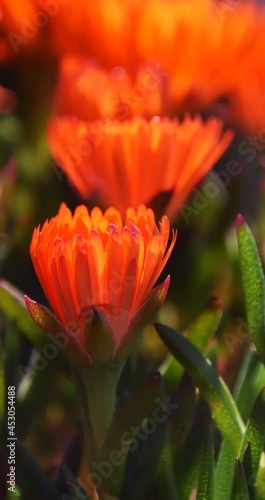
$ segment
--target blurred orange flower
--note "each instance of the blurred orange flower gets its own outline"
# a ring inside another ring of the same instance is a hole
[[[238,2],[233,6],[229,1],[226,9],[225,3],[213,0],[171,1],[152,0],[143,3],[137,29],[138,47],[145,59],[152,57],[159,61],[161,68],[169,73],[169,93],[175,108],[182,112],[187,110],[194,111],[199,111],[205,108],[214,101],[226,98],[232,100],[240,86],[248,87],[248,83],[252,78],[252,74],[255,68],[263,67],[262,56],[265,45],[265,21],[264,8],[254,1]]]
[[[84,38],[82,35],[86,29],[82,22],[82,14],[86,4],[86,0],[79,0],[75,3],[71,0],[14,0],[10,2],[7,0],[0,0],[0,17],[1,21],[0,30],[0,60],[3,64],[25,58],[41,60],[50,63],[56,61],[66,50],[83,52],[83,46]],[[69,30],[67,18],[70,14],[70,24],[74,30],[73,36]]]
[[[117,210],[110,208],[104,213],[97,207],[89,213],[84,205],[77,207],[73,215],[66,205],[62,204],[56,216],[34,230],[30,248],[31,257],[37,275],[56,318],[45,308],[27,298],[26,302],[30,313],[36,323],[49,333],[63,332],[68,337],[70,350],[88,362],[104,362],[122,357],[129,349],[135,332],[148,313],[154,313],[165,300],[169,284],[169,277],[161,284],[153,288],[171,253],[176,240],[176,232],[173,231],[172,241],[168,247],[170,229],[167,217],[163,216],[158,229],[152,210],[141,205],[136,211],[130,207],[127,211],[125,225],[123,226],[121,216]]]
[[[95,61],[84,56],[66,56],[61,59],[52,101],[53,114],[68,114],[75,115],[82,119],[92,120],[105,117],[114,118],[121,120],[128,119],[137,114],[150,118],[156,115],[162,115],[172,112],[164,87],[166,75],[160,68],[158,64],[147,63],[143,66],[139,66],[133,78],[123,67],[117,66],[108,70]]]
[[[92,196],[98,199],[103,207],[112,206],[118,209],[124,218],[128,205],[136,209],[142,203],[152,207],[156,211],[157,198],[161,193],[165,196],[161,209],[172,221],[181,205],[192,189],[206,174],[213,166],[229,145],[234,134],[230,131],[222,132],[222,121],[211,117],[204,123],[200,116],[193,118],[186,116],[182,123],[176,120],[154,118],[150,121],[136,117],[130,121],[122,122],[109,120],[90,122],[67,116],[50,119],[47,132],[48,140],[52,154],[57,162],[83,197],[87,198]]]
[[[261,135],[264,133],[265,125],[265,68],[261,63],[260,67],[256,66],[251,73],[251,75],[245,75],[240,84],[234,91],[233,95],[231,97],[231,114],[230,121],[239,125],[243,132],[249,132],[255,134]],[[262,143],[264,143],[264,139],[262,138]],[[264,41],[264,48],[265,46],[265,39]],[[247,81],[247,85],[244,83]]]
[[[252,101],[258,114],[259,103],[263,98],[264,79],[263,60],[265,41],[265,19],[264,8],[255,1],[231,2],[212,0],[113,0],[75,0],[27,0],[10,2],[0,0],[0,61],[7,61],[27,54],[43,61],[57,61],[60,56],[67,53],[82,54],[97,61],[109,72],[118,67],[117,75],[124,75],[118,85],[112,85],[113,73],[103,75],[103,70],[94,68],[94,74],[88,75],[88,68],[84,69],[86,77],[76,76],[80,85],[75,113],[84,118],[88,118],[91,101],[95,98],[91,113],[95,113],[97,107],[105,115],[108,102],[112,95],[128,108],[123,114],[123,120],[139,112],[148,118],[155,114],[161,115],[191,111],[201,111],[217,101],[223,101],[223,116],[231,116],[231,122],[236,119],[241,127],[242,118],[251,125],[252,120],[247,111]],[[146,93],[142,80],[147,78],[145,72],[150,67],[159,68],[158,75],[163,75],[154,91]],[[64,93],[66,109],[72,98],[65,97],[70,88],[66,86]],[[93,87],[97,75],[99,79],[98,93]],[[252,88],[257,94],[245,92],[243,86]],[[260,75],[260,84],[252,80],[254,74]],[[117,116],[116,110],[110,109],[109,117]],[[81,106],[82,94],[84,98],[84,111]],[[104,82],[109,85],[101,92]],[[69,74],[64,79],[70,83]],[[104,102],[99,106],[99,96]],[[89,86],[86,93],[83,85]],[[241,103],[244,111],[240,114]],[[92,90],[90,98],[87,93]]]
[[[233,5],[229,1],[226,9],[225,3],[214,0],[173,0],[169,1],[159,0],[99,0],[92,4],[79,0],[82,9],[71,17],[72,7],[70,3],[59,14],[65,17],[60,23],[70,31],[73,39],[83,36],[80,46],[88,56],[97,58],[109,71],[116,66],[123,67],[132,80],[133,85],[137,85],[136,76],[139,68],[150,64],[157,65],[160,73],[164,75],[162,90],[170,101],[172,111],[183,113],[188,110],[197,111],[204,109],[214,102],[225,98],[232,101],[239,87],[252,79],[252,73],[263,66],[262,55],[264,51],[265,16],[263,7],[253,1],[240,2]],[[66,44],[67,39],[62,28],[62,37]],[[95,90],[92,94],[98,100]],[[231,113],[230,104],[229,100],[228,106]]]
[[[24,51],[30,51],[34,48],[35,50],[39,36],[36,29],[36,36],[32,37],[28,31],[28,37],[23,36],[21,29],[25,28],[25,36],[27,28],[26,29],[27,20],[32,18],[36,9],[37,1],[35,0],[16,0],[12,2],[9,2],[5,0],[0,0],[0,58],[1,62],[6,62],[10,59],[14,58],[15,56],[21,49],[22,46]]]
[[[110,68],[116,65],[122,65],[132,69],[137,67],[140,61],[140,56],[135,45],[135,37],[133,33],[133,17],[138,15],[140,4],[139,0],[100,0],[96,1],[88,0],[78,0],[74,2],[71,0],[64,0],[64,4],[63,9],[60,9],[57,17],[52,24],[52,36],[58,51],[62,53],[76,49],[81,53],[85,53],[90,56],[95,57]]]

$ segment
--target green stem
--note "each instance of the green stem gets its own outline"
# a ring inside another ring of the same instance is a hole
[[[79,371],[82,379],[87,401],[86,402],[89,409],[89,416],[94,438],[96,452],[106,435],[114,414],[115,404],[116,390],[122,366],[113,364],[103,364],[101,365],[94,365],[90,367],[79,367]]]

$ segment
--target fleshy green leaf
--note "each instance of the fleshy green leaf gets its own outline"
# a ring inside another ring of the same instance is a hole
[[[234,397],[243,420],[246,422],[249,417],[252,408],[259,394],[265,385],[265,367],[258,356],[256,352],[248,351],[243,361],[234,390]]]
[[[248,352],[244,360],[239,374],[234,393],[236,403],[242,417],[247,420],[254,402],[265,383],[265,369],[258,357],[256,352]],[[228,441],[224,440],[221,446],[216,467],[215,482],[215,500],[219,500],[220,496],[223,498],[230,498],[232,488],[234,472],[234,467],[235,461],[240,451],[240,446],[236,454]]]
[[[219,498],[230,499],[233,484],[235,461],[238,453],[236,453],[228,440],[223,440],[219,453],[215,474],[214,489],[214,500],[221,500]]]
[[[172,451],[174,454],[178,453],[178,450],[181,449],[182,444],[186,437],[189,428],[194,417],[194,410],[197,403],[196,389],[192,380],[190,376],[185,371],[177,388],[171,395],[171,400],[179,405],[178,411],[174,412],[174,413],[170,422],[170,432]]]
[[[172,356],[168,355],[164,362],[160,365],[159,370],[163,378],[163,379],[167,393],[169,393],[175,390],[175,389],[178,385],[183,375],[183,368],[179,362]]]
[[[211,409],[213,417],[220,431],[223,435],[231,444],[236,454],[239,448],[244,431],[244,424],[238,411],[235,403],[229,390],[221,377],[219,377],[208,359],[207,360],[196,347],[184,337],[169,327],[159,324],[155,324],[158,333],[170,351],[181,363],[193,379],[195,383],[198,387],[203,397]]]
[[[253,235],[241,215],[239,215],[237,219],[237,231],[239,258],[241,270],[243,286],[246,304],[247,319],[250,333],[261,359],[265,362],[265,284],[264,275],[259,255]]]
[[[247,485],[245,473],[242,465],[239,459],[238,459],[236,463],[235,475],[233,489],[231,500],[249,500],[248,490]]]
[[[167,420],[161,422],[155,427],[154,425],[154,432],[145,435],[141,428],[135,437],[138,442],[138,448],[132,453],[128,453],[128,455],[122,491],[121,490],[120,498],[126,498],[126,500],[133,500],[136,498],[139,500],[145,500],[149,486],[154,480],[154,470],[156,470],[156,477],[157,479],[160,462],[160,457],[166,437]],[[166,460],[166,471],[169,472],[170,468],[169,460]],[[150,431],[152,431],[152,427],[149,423]],[[148,432],[148,425],[146,429]]]
[[[33,323],[31,318],[26,308],[23,294],[16,288],[8,282],[4,280],[0,280],[0,310],[9,318],[15,321],[19,329],[27,338],[33,345],[40,348],[44,346],[47,342],[47,338],[45,334]]]
[[[252,410],[247,426],[243,441],[242,442],[240,453],[240,458],[242,461],[244,454],[247,443],[251,443],[252,462],[253,472],[253,478],[255,478],[257,474],[260,462],[261,454],[262,453],[265,441],[265,386],[257,398],[257,399]]]
[[[139,431],[145,436],[144,426],[141,432],[140,427],[146,418],[152,419],[152,425],[157,427],[160,422],[166,421],[175,409],[176,405],[171,404],[169,401],[163,402],[163,393],[162,380],[160,374],[156,373],[134,394],[122,404],[117,413],[114,417],[109,429],[108,433],[95,458],[91,465],[95,472],[99,472],[102,464],[107,462],[109,473],[103,474],[103,489],[113,495],[118,495],[120,491],[123,480],[126,461],[128,452],[132,452],[138,448],[139,444],[136,436]],[[149,423],[147,419],[146,425]]]
[[[156,472],[154,480],[154,488],[159,498],[163,498],[163,500],[170,500],[174,498],[174,500],[179,500],[179,495],[177,489],[176,480],[174,474],[173,468],[172,451],[169,439],[166,439],[160,458],[160,460]]]
[[[200,351],[204,352],[207,347],[209,339],[215,334],[220,322],[222,312],[221,309],[221,301],[216,297],[212,297],[207,303],[197,317],[183,333],[183,335],[187,337],[189,341],[193,343]],[[163,377],[165,384],[169,391],[174,389],[180,380],[183,373],[183,369],[178,361],[173,357],[169,357],[161,366],[159,370]]]
[[[183,500],[190,500],[192,492],[198,480],[200,468],[201,452],[204,444],[205,434],[204,435],[205,428],[202,424],[202,422],[204,415],[199,414],[193,423],[185,441],[182,449],[178,456],[175,460],[176,464],[176,471],[175,469],[177,486],[180,493],[180,498]]]
[[[251,447],[251,443],[248,443],[246,447],[244,452],[242,464],[245,472],[247,483],[249,498],[249,500],[256,500],[255,490],[252,484],[254,478],[253,474],[252,457]]]
[[[261,459],[259,468],[256,481],[256,486],[257,498],[263,500],[265,497],[265,452],[263,452],[261,456]],[[254,487],[254,486],[253,482],[249,484],[251,485]]]
[[[208,424],[206,430],[205,437],[202,449],[200,464],[198,485],[197,494],[196,500],[212,500],[213,496],[214,486],[214,453],[213,434],[211,425]]]

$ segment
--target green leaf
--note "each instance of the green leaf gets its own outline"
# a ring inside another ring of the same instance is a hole
[[[231,500],[249,500],[248,490],[245,473],[242,464],[239,459],[238,459],[236,463],[235,474],[233,489]]]
[[[200,464],[198,486],[196,499],[199,500],[213,500],[214,484],[214,448],[212,427],[209,422],[207,426],[205,433],[205,437],[202,449]]]
[[[260,500],[264,500],[265,498],[265,452],[263,452],[261,456],[261,459],[257,476],[256,483],[255,487],[256,485],[257,498]],[[251,484],[254,488],[254,483],[249,481],[251,487]]]
[[[265,385],[265,367],[263,363],[261,363],[260,359],[256,352],[251,351],[247,351],[245,358],[243,360],[236,383],[234,390],[234,399],[236,400],[237,406],[244,421],[246,422],[249,417],[252,408],[259,394]]]
[[[265,369],[258,357],[256,352],[248,351],[239,373],[235,388],[234,395],[238,409],[242,417],[247,420],[253,406],[254,402],[265,383]],[[221,446],[218,458],[215,477],[215,500],[219,500],[220,495],[224,498],[230,498],[233,482],[235,461],[240,451],[240,446],[237,453],[235,453],[229,441],[224,440]]]
[[[233,484],[235,463],[236,457],[239,454],[235,452],[229,441],[225,439],[222,443],[220,449],[215,473],[214,490],[214,500],[221,500],[219,498],[230,499]]]
[[[261,359],[265,362],[265,284],[264,275],[261,262],[254,238],[250,230],[240,214],[237,218],[237,231],[239,258],[246,305],[247,319],[250,333]]]
[[[255,480],[257,474],[264,445],[265,441],[265,386],[257,398],[257,399],[252,410],[247,426],[245,434],[242,443],[239,457],[242,461],[244,455],[245,449],[248,443],[251,443],[252,462],[253,474],[253,479]]]
[[[154,470],[158,471],[160,457],[166,437],[166,421],[159,423],[154,432],[146,436],[143,434],[142,429],[136,434],[135,438],[139,444],[138,448],[133,453],[129,453],[127,459],[123,487],[120,496],[122,498],[126,498],[126,500],[133,500],[136,498],[139,500],[145,500],[149,486],[154,480]],[[166,471],[169,472],[169,465],[167,461]],[[151,425],[149,430],[152,430]],[[158,474],[156,473],[156,479]]]
[[[164,383],[166,392],[169,393],[173,392],[179,384],[184,372],[183,368],[179,362],[172,356],[168,355],[164,362],[160,365],[159,370],[163,378]]]
[[[209,339],[215,334],[220,322],[222,312],[221,309],[221,301],[215,296],[209,299],[209,300],[197,317],[183,333],[183,335],[187,337],[189,341],[193,343],[200,351],[204,352],[207,347]],[[183,369],[179,362],[175,358],[170,356],[161,366],[159,369],[169,393],[174,389],[180,380],[183,373]]]
[[[176,481],[173,468],[172,451],[169,438],[167,438],[162,451],[159,462],[154,479],[154,488],[159,498],[163,498],[163,500],[179,500],[179,495],[177,489]]]
[[[208,359],[207,360],[196,347],[184,337],[169,327],[157,323],[155,326],[159,335],[170,351],[181,363],[193,379],[195,383],[198,387],[203,397],[211,409],[213,417],[220,431],[223,435],[231,444],[234,450],[235,454],[237,454],[244,431],[244,425],[235,403],[229,390],[221,377],[219,377]]]
[[[243,460],[242,464],[245,472],[247,483],[249,498],[249,500],[256,500],[255,490],[252,484],[253,480],[253,473],[252,458],[251,443],[248,443],[245,449],[243,456]]]
[[[154,432],[161,422],[166,421],[176,408],[178,406],[170,403],[169,399],[164,403],[162,379],[159,373],[155,373],[140,389],[123,403],[114,417],[111,424],[107,435],[91,465],[95,473],[101,474],[103,481],[103,489],[107,492],[113,495],[118,495],[122,486],[127,455],[138,449],[139,443],[139,439],[135,437],[139,432],[143,435],[143,439],[149,435],[143,428],[140,431],[140,427],[147,417],[146,425],[150,423],[154,428]],[[104,474],[102,472],[102,468],[107,463]]]
[[[180,493],[181,500],[190,500],[192,492],[198,480],[200,468],[201,452],[205,439],[205,433],[204,435],[205,428],[202,423],[205,416],[201,414],[199,414],[193,423],[188,434],[181,451],[175,460],[176,464],[175,470],[177,487]]]
[[[4,280],[0,280],[0,310],[9,318],[15,321],[19,329],[27,338],[33,345],[39,348],[43,347],[47,342],[47,336],[35,325],[30,316],[25,305],[24,298],[23,294],[16,288],[11,284]]]
[[[196,389],[192,380],[190,376],[185,371],[180,382],[180,383],[175,391],[171,395],[171,400],[179,405],[178,411],[173,414],[170,423],[170,432],[172,451],[175,455],[181,448],[184,440],[194,417],[194,412],[197,401]]]
[[[198,316],[188,328],[183,332],[187,339],[195,345],[200,351],[204,352],[207,346],[209,339],[215,334],[220,323],[222,312],[221,303],[218,297],[211,297]]]

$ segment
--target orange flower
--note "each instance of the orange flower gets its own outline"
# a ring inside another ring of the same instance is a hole
[[[231,131],[226,131],[222,136],[222,121],[212,118],[204,123],[199,116],[193,119],[187,116],[182,123],[177,120],[155,118],[149,122],[139,117],[122,123],[118,121],[110,121],[85,122],[73,117],[54,118],[49,122],[47,135],[51,151],[55,159],[84,198],[91,196],[97,197],[103,206],[114,206],[125,216],[127,205],[136,209],[141,203],[152,206],[152,200],[162,193],[164,194],[164,205],[162,210],[172,221],[181,205],[192,189],[207,173],[227,148],[233,135]]]
[[[253,1],[245,1],[233,6],[230,2],[210,0],[111,0],[33,0],[0,0],[0,61],[6,61],[24,56],[52,63],[65,53],[85,54],[97,60],[110,71],[114,67],[122,67],[129,81],[129,97],[126,90],[125,104],[129,104],[130,112],[143,114],[148,117],[157,114],[183,113],[187,111],[200,111],[217,101],[228,101],[228,115],[233,113],[235,100],[235,117],[240,119],[241,100],[246,111],[241,114],[249,122],[253,121],[247,111],[252,98],[257,112],[264,83],[263,61],[265,24],[264,8]],[[146,97],[141,81],[145,76],[145,70],[150,64],[159,68],[157,75],[163,75],[154,93],[148,91]],[[98,93],[94,90],[84,107],[87,111],[92,98],[96,96],[95,111],[99,96],[106,103],[114,88],[112,83],[108,89]],[[237,100],[237,91],[243,84],[247,88],[258,89],[258,95],[242,91],[242,99]],[[260,82],[251,81],[255,73],[262,75]],[[82,110],[79,104],[76,113]],[[85,117],[82,111],[80,117]]]
[[[4,0],[0,0],[0,17],[1,21],[0,30],[0,59],[2,63],[14,58],[21,50],[28,52],[34,51],[39,40],[39,34],[37,29],[34,37],[33,38],[32,33],[28,32],[29,36],[25,38],[27,21],[31,19],[36,9],[37,4],[37,0],[15,0],[11,2]],[[25,32],[21,32],[25,25]]]
[[[136,67],[139,62],[139,57],[136,52],[135,41],[132,28],[132,16],[134,10],[138,11],[140,5],[132,6],[139,3],[131,0],[99,0],[95,2],[91,0],[68,0],[59,11],[52,25],[54,43],[61,53],[70,52],[71,47],[77,47],[80,53],[86,53],[98,59],[110,67],[117,65],[127,65],[127,67]]]
[[[196,111],[204,109],[214,101],[231,97],[240,85],[248,86],[247,82],[252,78],[253,67],[262,65],[262,56],[264,49],[264,37],[265,21],[264,10],[255,2],[250,1],[242,2],[238,5],[231,6],[231,1],[226,7],[224,2],[219,2],[211,0],[173,1],[150,0],[144,3],[140,12],[136,31],[138,39],[137,44],[143,58],[154,57],[169,75],[170,94],[176,110],[183,111],[189,110]]]
[[[37,275],[56,318],[45,308],[26,298],[27,307],[35,322],[49,333],[64,332],[68,339],[70,350],[76,354],[80,354],[89,363],[121,359],[128,351],[137,328],[147,315],[156,311],[165,300],[169,284],[169,277],[161,284],[153,288],[171,253],[176,240],[176,234],[173,230],[172,242],[167,249],[170,232],[169,222],[166,216],[162,217],[159,230],[156,224],[152,210],[140,205],[137,211],[131,208],[127,210],[125,227],[123,227],[120,213],[111,207],[104,213],[97,207],[92,210],[90,216],[85,205],[78,206],[73,215],[63,203],[56,216],[34,231],[30,247],[31,258]]]
[[[122,66],[132,79],[133,85],[137,85],[136,77],[139,66],[148,65],[150,61],[159,66],[161,74],[167,73],[167,78],[163,78],[163,91],[169,100],[174,111],[183,112],[187,110],[197,111],[204,109],[217,100],[233,96],[243,81],[246,87],[256,66],[261,66],[264,49],[265,12],[256,2],[248,1],[233,6],[214,0],[170,0],[100,0],[93,2],[79,0],[77,7],[72,8],[71,1],[61,9],[53,24],[55,32],[54,41],[61,37],[63,45],[67,43],[69,39],[76,40],[80,38],[80,48],[91,57],[95,57],[110,70],[113,66]]]
[[[156,115],[163,115],[171,112],[169,100],[165,92],[164,84],[166,75],[161,70],[158,64],[147,63],[143,66],[139,66],[133,78],[123,67],[115,67],[110,70],[106,69],[98,63],[84,56],[64,56],[60,62],[58,76],[52,100],[54,113],[75,115],[82,119],[92,120],[105,117],[118,119],[122,121],[128,119],[137,114],[150,118]]]

